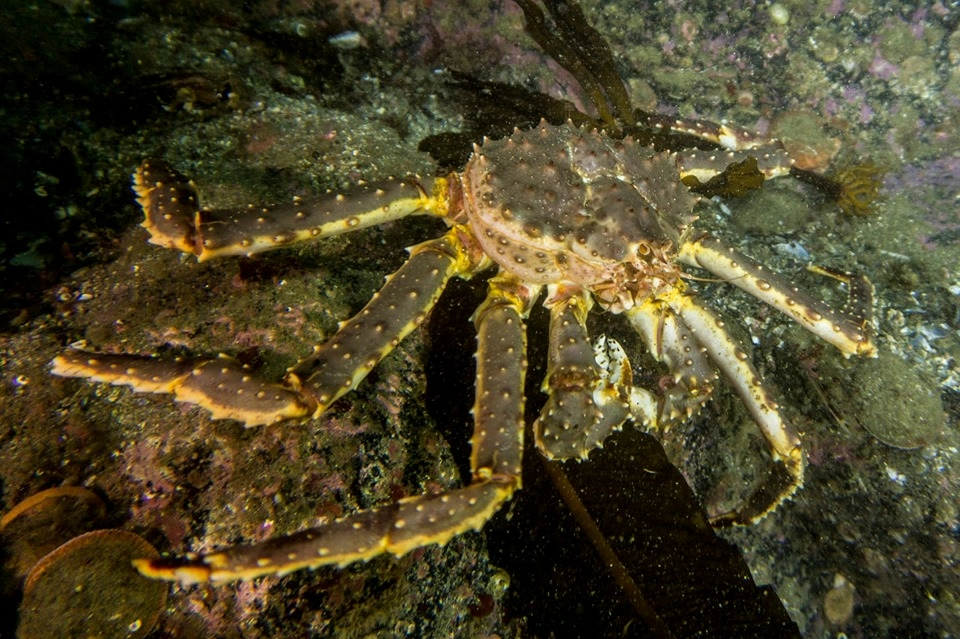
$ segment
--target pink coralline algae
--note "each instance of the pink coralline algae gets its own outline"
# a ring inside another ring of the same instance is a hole
[[[954,192],[960,182],[960,157],[948,156],[923,163],[905,166],[899,173],[890,176],[885,180],[884,193],[888,196],[895,193],[914,192],[920,189],[939,189]],[[928,250],[934,250],[943,245],[960,242],[960,205],[955,204],[932,212],[923,219],[930,228],[930,233],[920,237],[921,244]]]
[[[949,188],[956,188],[960,181],[960,157],[948,156],[935,159],[928,162],[904,166],[900,172],[889,176],[886,180],[884,190],[887,194],[926,187]]]
[[[885,59],[879,52],[876,52],[874,57],[869,67],[869,72],[878,78],[886,81],[895,77],[899,72],[899,67]]]

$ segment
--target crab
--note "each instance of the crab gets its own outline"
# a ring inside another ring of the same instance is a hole
[[[725,145],[725,152],[659,152],[627,136],[619,139],[597,130],[541,121],[538,126],[477,145],[463,171],[427,179],[415,177],[361,185],[352,191],[243,210],[202,209],[196,186],[164,162],[144,161],[133,177],[150,243],[208,259],[260,253],[416,215],[438,216],[449,226],[446,234],[408,249],[410,257],[360,312],[342,324],[335,335],[290,369],[280,383],[268,381],[230,357],[173,359],[68,349],[52,362],[53,374],[129,386],[138,392],[165,393],[208,410],[213,419],[235,419],[250,427],[283,421],[316,418],[352,389],[426,317],[453,276],[468,279],[495,268],[486,298],[472,316],[478,337],[470,483],[462,488],[411,497],[287,536],[183,558],[136,560],[136,567],[146,576],[185,582],[222,582],[327,565],[343,566],[388,552],[398,556],[479,528],[520,488],[524,433],[525,319],[538,299],[550,313],[548,364],[543,387],[549,399],[533,425],[536,448],[549,459],[583,459],[629,419],[647,428],[665,427],[698,412],[723,374],[762,432],[773,459],[770,482],[717,522],[750,524],[774,509],[802,484],[804,461],[799,435],[785,420],[750,359],[726,332],[723,321],[695,297],[686,268],[702,269],[771,305],[847,355],[873,356],[872,288],[865,276],[821,268],[816,271],[847,283],[848,307],[840,312],[804,293],[779,276],[694,226],[697,197],[684,183],[687,177],[708,180],[734,162],[754,161],[767,179],[788,173],[792,161],[775,141],[757,139],[723,125],[675,120],[669,126]],[[589,338],[585,322],[592,306],[626,317],[653,356],[669,369],[656,392],[634,385],[630,359],[615,340]]]

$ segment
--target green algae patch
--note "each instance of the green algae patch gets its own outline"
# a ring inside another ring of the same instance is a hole
[[[741,234],[762,236],[777,235],[786,235],[797,232],[805,227],[814,213],[803,196],[787,186],[769,182],[761,189],[748,195],[732,207],[732,224]]]
[[[865,429],[884,444],[903,449],[916,449],[932,443],[942,432],[945,427],[945,412],[936,386],[928,381],[914,368],[893,353],[881,351],[877,358],[859,362],[852,372],[852,392],[849,400],[853,405],[850,410]]]

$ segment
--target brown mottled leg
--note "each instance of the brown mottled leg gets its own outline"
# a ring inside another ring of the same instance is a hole
[[[418,214],[447,215],[450,180],[445,178],[424,180],[387,180],[361,185],[340,194],[332,193],[313,198],[295,198],[289,202],[271,207],[255,206],[234,210],[212,210],[200,208],[196,186],[163,161],[144,161],[134,175],[134,188],[145,215],[143,225],[151,234],[150,243],[195,254],[200,261],[227,255],[247,255],[283,247],[294,243],[328,237]]]
[[[92,353],[80,350],[68,350],[53,360],[51,373],[66,377],[76,377],[118,385],[128,385],[138,392],[165,393],[173,394],[176,401],[197,404],[210,411],[213,419],[235,419],[249,426],[259,425],[306,416],[311,410],[310,400],[293,388],[259,379],[247,367],[224,355],[216,359],[180,358],[168,359],[122,354]]]
[[[714,524],[745,524],[757,521],[773,510],[783,501],[791,496],[803,483],[804,462],[801,444],[798,434],[781,416],[776,402],[765,386],[746,353],[739,348],[723,328],[723,322],[707,309],[697,304],[688,296],[677,296],[670,304],[731,385],[760,429],[777,464],[774,474],[766,485],[748,497],[744,504],[735,511],[715,518]]]
[[[872,308],[873,287],[865,276],[814,267],[810,270],[844,281],[849,287],[849,301],[844,311],[836,311],[824,303],[799,290],[780,276],[710,236],[706,235],[682,245],[678,259],[685,264],[701,267],[720,277],[789,316],[805,328],[836,347],[846,355],[876,356],[876,348],[873,339]]]
[[[523,438],[523,386],[526,366],[524,320],[536,292],[506,278],[494,278],[490,285],[490,295],[474,316],[478,337],[477,393],[475,402],[471,485],[435,495],[416,496],[384,507],[362,511],[326,525],[252,545],[237,546],[204,556],[193,555],[173,560],[136,560],[135,567],[148,577],[191,583],[201,581],[229,581],[328,565],[344,565],[388,552],[400,556],[420,546],[446,543],[455,535],[480,528],[519,486]]]
[[[567,459],[571,458],[586,459],[591,450],[601,446],[606,437],[634,413],[635,419],[653,419],[653,400],[641,390],[632,388],[632,374],[627,358],[610,364],[620,368],[616,374],[601,367],[586,330],[586,318],[592,303],[589,293],[576,289],[551,286],[546,304],[551,312],[549,341],[548,368],[542,389],[548,393],[548,399],[534,427],[537,446],[547,458]],[[638,392],[640,397],[632,398]]]
[[[411,248],[410,258],[355,317],[343,323],[336,335],[292,369],[282,384],[264,381],[248,368],[225,356],[215,359],[165,359],[121,354],[96,354],[69,349],[53,361],[52,372],[61,376],[85,378],[117,385],[128,385],[140,392],[172,393],[177,401],[194,403],[210,411],[214,419],[236,419],[251,427],[323,412],[331,403],[356,386],[376,364],[421,322],[438,298],[449,278],[455,275],[469,276],[484,265],[470,263],[455,228],[445,236]]]
[[[627,317],[644,340],[650,353],[667,366],[670,376],[660,379],[660,403],[656,422],[659,427],[665,428],[678,419],[686,419],[699,412],[702,407],[711,397],[717,377],[715,368],[703,347],[697,341],[672,308],[660,300],[652,300],[626,312]]]
[[[332,338],[316,348],[314,353],[294,366],[287,379],[289,385],[300,388],[315,404],[314,416],[318,416],[334,401],[353,388],[407,335],[421,323],[436,302],[449,279],[455,275],[470,277],[487,262],[470,263],[466,251],[455,228],[443,237],[423,243],[410,249],[410,258],[397,272],[390,276],[380,290],[357,315],[343,323]]]
[[[661,419],[667,421],[697,412],[711,395],[716,379],[715,367],[720,370],[738,395],[762,433],[777,464],[769,481],[748,497],[736,511],[719,516],[714,520],[714,524],[747,523],[757,521],[794,493],[803,481],[803,459],[800,441],[796,433],[783,419],[772,396],[763,385],[759,375],[747,356],[733,341],[723,328],[723,322],[688,295],[676,291],[627,312],[631,322],[643,336],[653,354],[667,365],[673,378],[671,383],[665,385]]]

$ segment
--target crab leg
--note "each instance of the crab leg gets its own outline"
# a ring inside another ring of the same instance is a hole
[[[548,370],[542,389],[548,393],[548,399],[534,426],[536,444],[548,459],[586,458],[591,450],[601,446],[605,438],[631,416],[631,391],[645,393],[632,387],[632,373],[627,358],[612,363],[617,369],[613,374],[600,367],[586,329],[586,317],[593,304],[589,294],[579,288],[551,285],[545,304],[551,311],[549,341]],[[649,394],[638,403],[641,407],[639,419],[651,419],[654,403]]]
[[[421,495],[379,508],[362,511],[327,524],[256,544],[239,545],[206,555],[189,554],[181,558],[165,559],[137,559],[132,562],[143,576],[189,584],[200,582],[223,582],[269,575],[283,575],[297,570],[331,565],[344,566],[388,552],[399,557],[414,549],[434,543],[443,545],[456,535],[481,528],[519,485],[519,477],[493,476],[463,488],[434,495]]]
[[[779,471],[772,482],[748,497],[740,510],[719,516],[714,523],[748,523],[757,521],[791,495],[803,482],[803,459],[799,435],[780,417],[775,400],[762,384],[760,377],[747,356],[732,340],[723,328],[723,322],[707,309],[695,303],[691,297],[678,291],[674,291],[656,300],[627,311],[630,321],[644,337],[654,355],[668,365],[674,377],[673,384],[682,388],[694,398],[695,403],[685,405],[688,414],[698,410],[711,393],[716,376],[714,366],[720,369],[743,402],[768,444]],[[662,415],[667,419],[677,417],[679,411],[669,408],[673,398],[668,390]]]
[[[695,303],[691,297],[677,294],[668,303],[731,384],[764,436],[776,462],[780,463],[783,473],[767,486],[753,494],[739,510],[716,518],[714,523],[753,523],[772,511],[784,500],[790,497],[803,482],[803,457],[800,439],[794,429],[784,421],[772,396],[762,383],[759,375],[746,353],[737,346],[723,328],[723,322],[706,308]]]
[[[131,355],[90,353],[80,350],[67,350],[53,361],[52,372],[60,376],[85,378],[117,385],[128,385],[138,392],[171,393],[177,401],[196,404],[210,411],[214,419],[235,419],[251,426],[322,413],[330,404],[357,385],[375,365],[421,322],[435,303],[448,280],[455,275],[468,276],[485,264],[471,262],[461,241],[458,228],[454,228],[442,237],[410,248],[411,257],[356,316],[342,324],[337,334],[294,367],[281,385],[261,380],[248,368],[225,356],[215,359],[164,359]]]
[[[358,314],[342,324],[335,336],[315,349],[314,353],[293,367],[285,380],[290,386],[299,388],[304,395],[309,396],[314,406],[314,417],[318,416],[334,401],[353,388],[407,335],[422,322],[452,276],[469,277],[486,266],[486,261],[472,262],[460,238],[459,229],[454,228],[441,238],[425,242],[410,249],[410,259],[395,273],[389,277],[382,288]]]
[[[139,571],[148,577],[192,583],[202,581],[223,582],[328,565],[343,566],[387,552],[401,556],[412,550],[430,544],[445,544],[453,537],[467,531],[479,529],[520,486],[521,458],[523,443],[523,385],[526,367],[524,321],[537,291],[506,278],[491,279],[489,296],[474,316],[478,338],[478,363],[471,464],[473,482],[465,488],[404,499],[391,505],[359,512],[331,523],[257,544],[238,546],[203,556],[193,554],[181,559],[165,560],[138,559],[134,562]]]
[[[758,136],[747,130],[703,120],[684,119],[653,113],[644,113],[645,124],[656,128],[681,132],[706,140],[730,151],[742,151],[756,149],[771,149],[778,148],[782,150],[782,144],[776,139]]]
[[[826,304],[811,297],[754,261],[708,235],[681,244],[678,260],[683,263],[702,268],[722,278],[789,316],[808,330],[836,347],[846,355],[876,356],[876,348],[873,339],[872,312],[872,286],[865,276],[815,267],[811,270],[845,281],[849,289],[849,302],[843,312],[835,311]]]
[[[657,426],[665,427],[679,418],[688,418],[697,413],[711,396],[717,377],[716,371],[706,351],[671,307],[659,300],[648,300],[642,305],[626,311],[628,319],[644,339],[649,352],[658,360],[665,363],[671,375],[660,380],[661,394],[661,404],[658,411]]]
[[[115,385],[127,385],[137,392],[164,393],[173,394],[176,401],[197,404],[210,411],[212,419],[234,419],[251,426],[306,416],[310,411],[310,401],[296,389],[257,378],[248,367],[225,355],[221,355],[216,359],[184,358],[162,358],[124,354],[94,353],[70,348],[53,360],[51,370],[53,374],[64,377],[77,377]]]
[[[520,488],[521,459],[524,428],[524,381],[527,365],[524,320],[540,290],[539,286],[524,285],[510,276],[501,274],[490,280],[488,296],[472,317],[477,331],[477,370],[476,393],[472,414],[474,419],[471,466],[475,481],[489,477],[510,477],[514,488]]]
[[[194,184],[163,161],[145,161],[133,175],[134,187],[145,216],[142,226],[150,232],[150,243],[196,255],[199,261],[226,255],[249,255],[303,241],[322,238],[418,214],[447,215],[448,189],[452,182],[444,177],[422,182],[413,179],[384,181],[362,185],[344,194],[331,194],[313,199],[295,198],[290,202],[272,207],[250,207],[238,210],[209,210],[200,208],[197,190]]]

